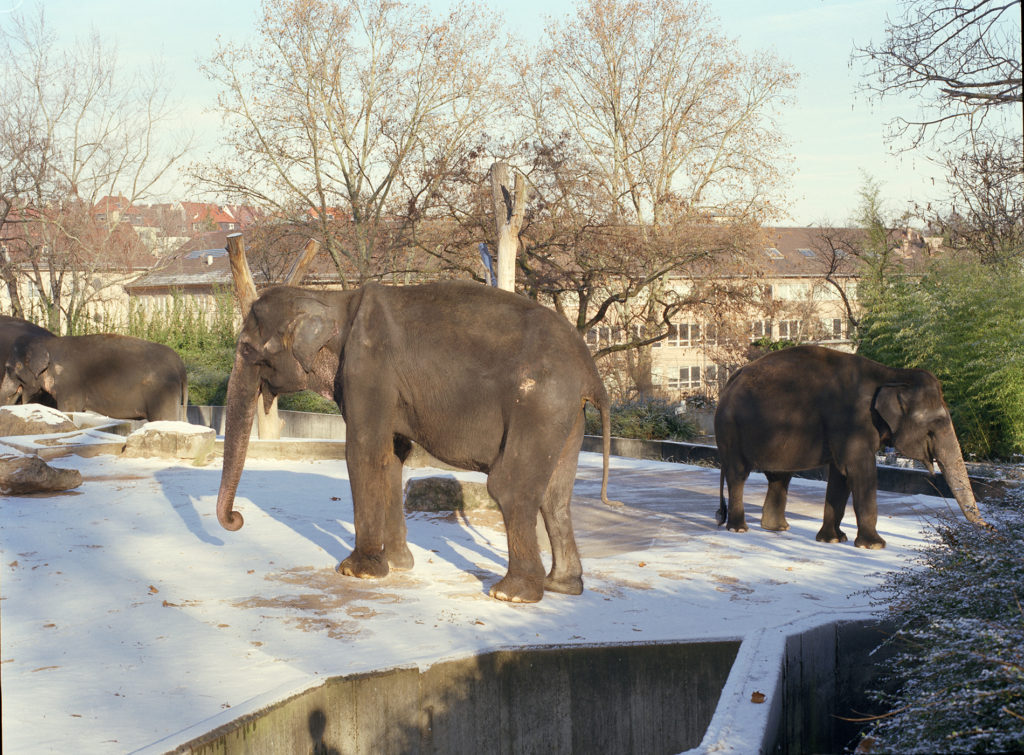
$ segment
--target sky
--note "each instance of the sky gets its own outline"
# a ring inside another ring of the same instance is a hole
[[[912,203],[925,204],[941,197],[941,172],[920,153],[902,154],[884,139],[886,123],[898,113],[913,115],[914,103],[877,103],[856,90],[863,82],[861,66],[850,61],[854,47],[883,40],[886,15],[900,8],[891,0],[706,0],[723,29],[747,56],[769,49],[791,64],[800,76],[793,104],[780,115],[780,126],[790,143],[792,179],[781,195],[788,214],[782,225],[844,224],[853,217],[866,175],[880,184],[884,208],[897,214]],[[199,64],[215,51],[218,37],[241,43],[252,34],[259,3],[254,0],[178,0],[174,3],[139,0],[129,5],[111,0],[42,0],[50,26],[68,41],[92,28],[117,45],[121,65],[145,67],[155,58],[161,61],[173,80],[183,128],[196,128],[206,149],[212,149],[220,119],[208,110],[215,102],[216,91],[199,70]],[[481,0],[504,17],[508,29],[527,40],[539,38],[546,19],[563,17],[573,11],[576,0]],[[0,24],[4,14],[32,9],[30,0],[0,0]],[[449,0],[427,0],[438,11],[449,8]]]

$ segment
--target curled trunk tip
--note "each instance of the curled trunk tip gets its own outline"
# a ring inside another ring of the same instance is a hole
[[[244,517],[238,511],[231,511],[222,516],[218,516],[219,521],[224,528],[230,531],[237,531],[244,525]]]

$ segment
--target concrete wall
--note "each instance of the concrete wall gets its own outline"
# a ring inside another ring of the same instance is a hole
[[[612,438],[612,454],[632,458],[667,461],[717,467],[719,463],[717,446],[661,440],[642,440],[619,438]],[[954,498],[943,475],[930,475],[924,470],[878,465],[878,489],[891,492],[939,496]],[[977,499],[1000,495],[1005,491],[1001,482],[971,477],[971,484]],[[823,468],[794,473],[794,477],[819,480],[827,480],[827,469]],[[597,436],[584,436],[583,451],[601,453],[601,438]]]
[[[474,657],[439,663],[427,669],[405,668],[333,678],[323,685],[245,717],[179,747],[175,752],[271,754],[290,752],[359,753],[443,753],[447,755],[490,753],[676,753],[700,744],[738,649],[739,642],[705,642],[701,643],[555,648],[493,652]]]
[[[894,653],[889,647],[878,648],[892,629],[874,621],[855,621],[829,624],[788,637],[783,663],[783,713],[773,752],[794,755],[811,752],[850,752],[867,724],[842,720],[885,713],[885,708],[867,697],[866,689],[873,685],[882,666]]]
[[[278,411],[283,423],[281,438],[296,438],[338,440],[346,440],[345,423],[341,415],[324,414],[308,412]],[[220,435],[224,435],[225,406],[197,406],[189,405],[187,415],[189,423],[211,427]],[[251,437],[256,437],[255,421]]]

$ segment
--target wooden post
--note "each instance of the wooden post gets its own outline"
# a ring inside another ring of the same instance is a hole
[[[227,235],[227,250],[236,292],[244,321],[257,297],[255,285],[246,257],[242,233]],[[264,408],[262,397],[259,393],[256,398],[256,412],[258,435],[259,439],[279,439],[283,422],[279,419],[277,400],[276,396],[267,412]]]
[[[301,254],[296,258],[284,279],[283,283],[286,285],[300,285],[310,264],[319,250],[319,243],[311,238],[307,242]]]
[[[504,290],[515,291],[516,258],[518,253],[520,231],[525,211],[525,180],[519,172],[515,170],[514,187],[509,176],[509,165],[504,162],[495,162],[490,169],[497,236],[497,286]]]

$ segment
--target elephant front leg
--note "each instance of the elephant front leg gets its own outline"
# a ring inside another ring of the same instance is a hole
[[[855,477],[852,473],[848,476],[852,490],[853,506],[858,528],[858,533],[855,539],[855,545],[862,548],[873,549],[885,548],[886,542],[877,532],[877,470],[875,466],[874,455],[870,459],[870,465],[864,463],[862,471]]]
[[[790,528],[785,516],[785,511],[788,494],[788,488],[792,475],[788,473],[766,472],[765,475],[769,484],[762,511],[761,525],[763,529],[774,531],[784,531]]]
[[[403,505],[402,469],[405,460],[411,452],[412,447],[411,442],[403,438],[396,438],[394,442],[394,455],[388,460],[387,473],[388,488],[384,528],[384,552],[391,569],[410,570],[414,564],[414,558],[407,544],[407,529]]]
[[[341,562],[337,570],[343,575],[364,578],[377,578],[386,576],[389,572],[389,565],[384,546],[385,525],[390,497],[388,490],[392,476],[388,468],[387,457],[382,454],[374,454],[376,460],[368,460],[365,453],[357,447],[348,446],[346,455],[352,492],[355,534],[355,547],[352,554]]]
[[[829,468],[822,527],[816,535],[816,541],[831,543],[842,543],[848,540],[847,536],[839,528],[844,515],[850,490],[846,476],[842,474],[833,463]]]

